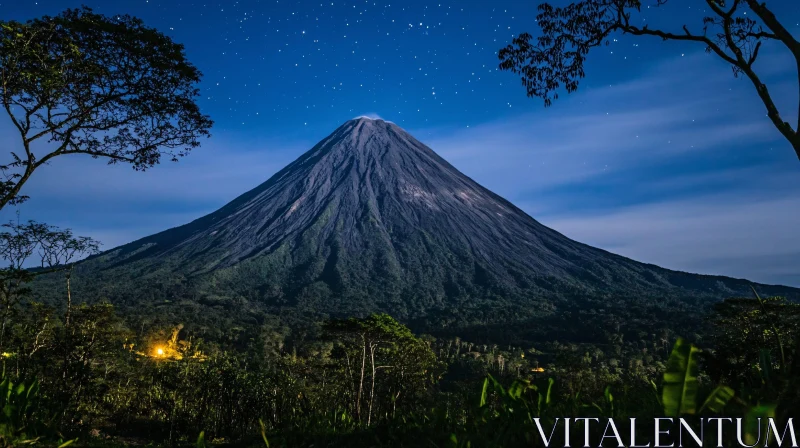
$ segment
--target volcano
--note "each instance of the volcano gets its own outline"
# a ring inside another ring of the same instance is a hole
[[[78,266],[80,277],[94,279],[85,286],[114,300],[130,302],[168,299],[271,309],[297,308],[332,315],[385,311],[400,318],[415,319],[442,313],[479,317],[480,322],[550,313],[581,298],[656,298],[660,300],[714,300],[751,294],[750,281],[678,272],[638,262],[572,240],[543,225],[506,200],[473,181],[404,130],[391,122],[363,117],[350,120],[267,181],[210,214],[185,225],[158,233],[93,257]],[[797,288],[757,285],[764,294],[798,298]]]

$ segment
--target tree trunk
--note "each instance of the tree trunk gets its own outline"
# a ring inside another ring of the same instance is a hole
[[[71,304],[71,274],[72,268],[71,266],[66,275],[67,300],[67,305],[65,317],[65,327],[69,327],[70,322]]]
[[[368,427],[371,423],[371,417],[373,406],[374,395],[375,381],[376,370],[374,356],[374,350],[375,346],[372,344],[370,344],[370,355],[372,372],[371,381],[371,386],[369,403],[368,416]]]
[[[793,146],[798,157],[800,160],[800,45],[793,51],[797,64],[797,70],[798,92],[799,97],[797,98],[798,102],[798,109],[797,124],[795,128],[795,139],[793,143]]]
[[[4,298],[3,302],[4,308],[2,319],[2,329],[0,329],[0,353],[5,352],[5,336],[6,328],[13,310],[13,308],[16,302],[12,298],[14,287],[13,283],[5,283],[4,281],[2,295],[3,293]]]
[[[64,336],[65,337],[63,359],[64,364],[63,367],[62,377],[65,382],[68,376],[69,364],[69,343],[66,341],[71,341],[71,336],[69,330],[71,307],[71,284],[70,284],[72,269],[71,265],[69,269],[66,273],[67,301],[67,306],[65,315]]]
[[[365,371],[366,355],[366,346],[367,344],[364,336],[362,334],[362,360],[360,380],[359,387],[356,404],[356,416],[361,423],[361,416],[360,412],[363,387]]]
[[[354,381],[353,367],[351,363],[349,354],[345,350],[346,367],[347,365],[346,371],[348,376],[348,380],[347,382],[349,391],[352,394],[349,398],[354,399],[356,396],[356,387]],[[355,410],[355,403],[353,403],[354,407]]]
[[[0,329],[0,352],[4,351],[4,347],[6,326],[10,312],[10,304],[7,304],[5,309],[3,313],[2,322],[2,329]]]
[[[402,391],[402,385],[404,381],[404,376],[405,368],[401,368],[400,373],[400,381],[398,385],[398,390],[396,394],[395,393],[394,398],[392,401],[393,406],[392,413],[392,417],[394,418],[396,414],[396,404]]]

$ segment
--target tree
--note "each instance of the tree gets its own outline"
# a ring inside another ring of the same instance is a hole
[[[29,237],[34,244],[38,246],[41,265],[40,273],[57,272],[61,271],[65,272],[67,300],[65,318],[65,326],[68,327],[70,323],[70,315],[72,307],[71,278],[75,261],[81,257],[98,253],[100,244],[99,242],[89,237],[75,237],[70,229],[62,230],[53,226],[30,221],[25,225],[8,224],[12,229],[16,229],[18,234]]]
[[[115,369],[125,351],[120,349],[131,339],[131,332],[124,324],[123,320],[116,314],[113,306],[108,303],[97,303],[92,305],[82,304],[74,308],[73,323],[69,326],[62,326],[56,339],[61,358],[60,367],[56,360],[59,353],[52,353],[50,360],[54,365],[50,367],[60,379],[59,392],[56,397],[61,406],[73,413],[71,417],[74,421],[80,420],[80,413],[88,411],[87,407],[71,406],[69,404],[95,400],[102,401],[102,394],[108,387],[103,380],[111,370]]]
[[[696,42],[705,46],[707,52],[712,53],[731,65],[735,76],[744,75],[751,81],[767,110],[767,115],[775,127],[790,142],[800,160],[800,113],[796,126],[783,119],[767,87],[757,73],[754,64],[764,42],[777,42],[786,47],[794,57],[800,72],[800,43],[768,7],[766,3],[755,0],[704,0],[712,14],[702,19],[703,26],[700,32],[693,32],[685,24],[680,31],[672,32],[633,24],[631,18],[632,12],[640,12],[643,0],[580,0],[563,7],[555,7],[548,3],[540,3],[536,20],[541,29],[541,35],[535,39],[528,33],[521,34],[499,52],[500,69],[520,75],[529,97],[541,97],[547,107],[559,96],[557,92],[563,85],[569,93],[578,89],[579,80],[585,76],[584,65],[587,54],[591,49],[608,43],[611,35],[618,32],[638,36],[654,36],[665,40]],[[670,0],[655,0],[655,7],[663,6]]]
[[[778,403],[783,411],[793,414],[800,410],[800,312],[800,305],[779,297],[761,299],[757,295],[755,299],[731,298],[714,305],[714,313],[711,317],[714,353],[707,361],[708,372],[715,381],[739,387],[738,396],[753,403],[764,402]]]
[[[351,318],[344,320],[333,320],[326,323],[324,329],[329,334],[338,336],[339,341],[343,344],[343,355],[345,359],[345,373],[353,387],[354,412],[359,421],[364,421],[361,407],[367,378],[369,382],[369,395],[367,399],[367,413],[366,424],[371,425],[375,408],[379,407],[375,400],[377,396],[388,397],[389,403],[384,403],[383,413],[395,412],[398,399],[426,387],[428,380],[433,377],[433,371],[436,367],[435,355],[427,343],[415,337],[408,328],[386,314],[373,314],[363,319]],[[380,371],[385,372],[381,376],[382,380],[379,385],[377,378]],[[376,394],[378,389],[382,390],[386,394]]]
[[[127,15],[110,18],[93,13],[90,8],[69,9],[54,17],[46,16],[23,23],[0,20],[0,101],[21,138],[23,153],[11,151],[9,160],[0,166],[0,207],[18,204],[28,199],[19,192],[36,170],[56,157],[68,154],[87,154],[95,158],[107,158],[109,164],[128,163],[136,170],[144,170],[158,164],[163,156],[175,161],[200,144],[200,137],[208,137],[212,121],[201,113],[195,101],[200,91],[194,86],[201,78],[200,71],[186,60],[183,47],[156,30],[145,26],[141,20]]]
[[[732,298],[715,304],[711,322],[713,330],[712,335],[719,368],[715,372],[720,379],[735,383],[748,376],[761,360],[761,352],[768,351],[772,360],[782,369],[789,369],[793,356],[792,350],[799,335],[800,321],[800,305],[779,297],[762,299],[754,299]]]
[[[0,317],[0,351],[3,347],[6,326],[18,303],[30,291],[25,285],[39,275],[63,271],[66,273],[66,282],[67,300],[65,318],[65,325],[69,326],[70,314],[72,306],[70,283],[72,269],[75,259],[95,253],[99,250],[99,242],[87,237],[75,237],[70,229],[61,230],[57,227],[32,221],[23,224],[11,221],[1,226],[6,230],[0,232],[0,258],[8,263],[8,267],[0,268],[0,305],[2,309]],[[35,253],[39,257],[41,267],[32,271],[24,266]]]

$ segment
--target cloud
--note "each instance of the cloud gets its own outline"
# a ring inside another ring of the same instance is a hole
[[[22,220],[32,219],[65,228],[72,228],[76,234],[91,236],[103,242],[106,249],[111,248],[168,228],[181,225],[213,211],[244,192],[255,187],[311,147],[317,141],[313,139],[289,142],[271,138],[253,139],[220,132],[177,163],[167,161],[144,172],[135,172],[127,165],[108,165],[105,161],[79,155],[69,155],[53,159],[52,163],[39,169],[22,190],[32,198],[18,208]],[[14,218],[14,210],[7,208],[0,213],[0,221]],[[5,136],[14,136],[7,132],[1,132]]]
[[[362,114],[361,114],[354,118],[363,118],[361,117],[369,118],[375,120],[381,120],[383,119],[379,114],[373,112]]]
[[[725,66],[706,54],[689,54],[659,63],[634,80],[602,86],[588,84],[547,108],[465,128],[439,127],[408,130],[472,178],[505,197],[537,219],[572,238],[646,262],[694,272],[720,274],[799,286],[800,238],[795,238],[800,208],[800,167],[791,149],[764,116],[764,108],[747,80],[733,79]],[[60,158],[33,177],[24,192],[33,198],[22,206],[23,219],[33,218],[102,240],[106,249],[197,219],[264,181],[327,135],[325,131],[289,140],[273,137],[249,139],[233,132],[220,132],[177,165],[168,163],[140,174],[125,166],[98,166],[104,162],[76,156]],[[769,62],[770,53],[764,53],[770,90],[783,108],[797,97],[796,84],[789,84],[786,70]]]
[[[800,245],[797,241],[797,224],[800,220],[800,196],[765,198],[759,195],[744,197],[728,194],[715,194],[686,199],[639,205],[595,214],[568,213],[548,217],[543,223],[574,239],[638,260],[677,270],[730,276],[762,282],[800,286]]]
[[[466,128],[441,128],[419,129],[414,134],[478,182],[512,201],[538,220],[572,238],[636,259],[680,270],[748,278],[760,282],[800,285],[800,239],[795,235],[800,218],[800,167],[790,145],[780,136],[764,114],[764,108],[748,80],[736,79],[704,54],[693,54],[660,63],[641,78],[574,94],[552,108]],[[797,85],[787,82],[787,70],[768,66],[767,76],[773,96],[780,101],[797,98]],[[697,72],[706,74],[695,80]]]

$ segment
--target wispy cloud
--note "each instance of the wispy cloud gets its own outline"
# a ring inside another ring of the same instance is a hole
[[[511,119],[483,124],[466,129],[421,129],[414,133],[454,164],[470,171],[472,166],[481,168],[474,173],[481,178],[504,178],[508,185],[502,187],[510,194],[517,192],[520,181],[529,187],[552,188],[556,186],[625,171],[633,167],[638,170],[668,165],[676,160],[703,159],[696,155],[719,156],[723,164],[748,163],[752,160],[787,161],[793,158],[788,144],[782,141],[763,112],[764,108],[748,81],[734,78],[710,56],[701,52],[661,63],[643,78],[600,88],[594,88],[561,100],[555,106]],[[775,98],[796,98],[796,84],[791,84],[780,76],[772,87]],[[695,80],[698,71],[707,75]],[[786,107],[790,114],[795,109]],[[692,165],[682,169],[693,170]]]
[[[366,117],[372,119],[382,119],[382,118],[379,114],[372,112],[367,113],[361,114],[354,118]]]
[[[800,285],[800,245],[797,241],[797,225],[800,220],[800,196],[769,198],[758,195],[741,197],[729,194],[716,194],[687,199],[645,204],[593,214],[568,214],[547,217],[543,222],[572,238],[637,260],[683,271],[725,275],[769,283]]]
[[[66,228],[72,228],[76,234],[91,236],[103,242],[105,249],[114,247],[165,229],[184,224],[218,208],[239,195],[263,182],[314,144],[314,139],[287,142],[276,139],[245,139],[221,132],[178,163],[166,162],[144,172],[136,172],[126,165],[108,165],[103,160],[71,155],[57,158],[49,165],[42,167],[24,187],[23,193],[30,196],[30,200],[19,207],[21,220],[33,219]],[[5,209],[0,216],[5,219],[14,218],[14,210]],[[14,144],[13,133],[0,132],[9,143]]]
[[[508,198],[540,221],[574,239],[636,259],[686,271],[750,278],[755,281],[800,285],[800,239],[795,236],[800,217],[800,167],[791,149],[764,115],[764,109],[748,81],[735,79],[706,55],[694,54],[664,62],[640,79],[578,93],[549,109],[507,120],[461,129],[419,129],[420,138],[477,181]],[[788,82],[787,75],[797,75],[771,66],[766,76],[776,100],[797,99],[797,86]],[[698,71],[707,75],[695,80]]]
[[[692,54],[655,65],[653,69],[632,81],[587,88],[560,100],[551,108],[471,127],[408,129],[469,176],[519,205],[534,217],[570,237],[639,260],[688,271],[744,277],[763,282],[800,285],[800,239],[795,236],[800,217],[800,165],[764,115],[764,108],[746,80],[737,80],[710,55]],[[23,216],[56,224],[99,239],[109,248],[198,218],[262,182],[324,137],[324,133],[287,141],[279,138],[245,139],[235,133],[220,133],[180,164],[168,164],[140,174],[124,166],[105,167],[101,161],[78,157],[59,159],[36,175],[25,191],[34,198],[22,207]],[[788,83],[787,72],[771,65],[766,78],[783,108],[797,95],[796,85]]]

